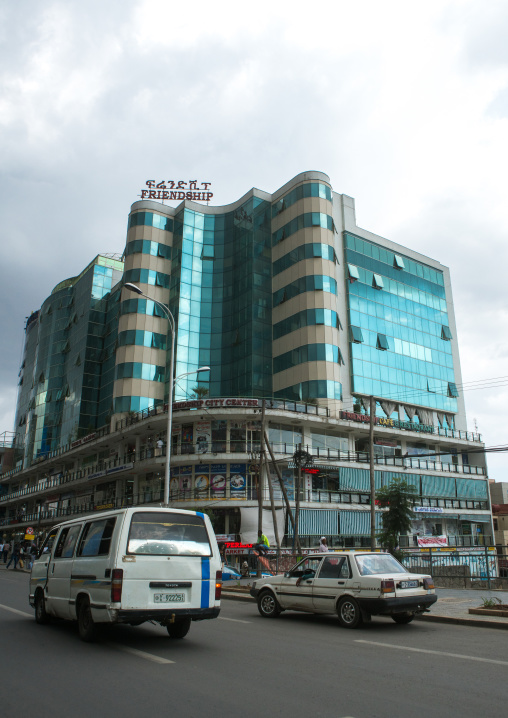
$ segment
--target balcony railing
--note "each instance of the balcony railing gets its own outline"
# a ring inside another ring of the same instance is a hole
[[[124,466],[126,471],[131,470],[136,462],[165,458],[166,452],[164,448],[144,448],[137,452],[98,463],[70,472],[63,472],[58,475],[41,479],[34,485],[13,491],[0,496],[0,504],[15,499],[46,491],[76,481],[93,478],[112,473],[117,474]],[[414,458],[390,457],[375,456],[376,467],[397,467],[405,469],[431,470],[457,474],[484,475],[485,471],[482,467],[448,464]],[[235,455],[244,459],[260,453],[260,445],[256,442],[214,442],[203,452],[203,444],[183,444],[172,452],[172,456],[197,455],[210,457],[218,454]],[[345,452],[329,449],[314,449],[310,446],[301,447],[313,456],[315,465],[324,460],[354,463],[369,463],[369,454],[362,452]],[[290,464],[292,456],[300,445],[283,443],[271,445],[275,454],[284,455]],[[330,465],[330,469],[336,468]]]

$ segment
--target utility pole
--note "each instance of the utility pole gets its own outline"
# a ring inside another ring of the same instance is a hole
[[[281,490],[286,506],[286,510],[294,530],[295,525],[295,521],[286,488],[283,481],[279,466],[277,463],[267,436],[265,431],[265,442],[269,452],[271,459],[273,465],[277,474]]]
[[[262,403],[261,434],[260,451],[260,459],[258,477],[258,531],[263,531],[262,521],[263,507],[263,490],[264,486],[263,471],[265,463],[264,442],[264,438],[263,431],[264,433],[265,413],[266,402],[263,398]],[[257,572],[256,577],[261,578],[261,565],[258,558],[257,565]]]
[[[370,396],[370,404],[369,443],[370,478],[370,500],[371,508],[370,512],[371,524],[371,551],[375,551],[376,545],[375,514],[375,481],[374,458],[374,433],[375,411],[375,401],[373,396]]]
[[[263,500],[263,475],[264,453],[264,438],[263,434],[265,415],[265,408],[266,404],[263,398],[262,405],[262,417],[261,422],[262,428],[261,432],[260,453],[260,458],[258,478],[258,531],[262,532],[263,528],[262,524]]]

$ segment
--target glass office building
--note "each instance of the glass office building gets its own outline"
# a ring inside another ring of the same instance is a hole
[[[458,537],[491,534],[485,461],[482,453],[468,453],[482,441],[467,429],[449,270],[437,261],[357,226],[353,198],[334,192],[327,174],[305,171],[271,194],[255,188],[228,206],[214,207],[185,199],[175,208],[149,198],[133,203],[128,219],[125,249],[121,257],[98,257],[77,277],[60,283],[28,322],[16,419],[18,454],[16,468],[6,477],[9,496],[24,486],[29,490],[45,479],[72,474],[73,490],[52,502],[69,513],[83,506],[102,507],[125,502],[151,503],[162,500],[165,451],[153,449],[166,438],[169,385],[174,382],[174,413],[171,435],[171,502],[182,506],[214,504],[224,531],[242,532],[239,514],[255,508],[260,480],[257,472],[261,433],[265,430],[280,466],[288,494],[294,502],[296,487],[291,457],[300,446],[314,457],[316,471],[304,479],[302,524],[309,539],[321,533],[358,539],[368,534],[369,476],[366,470],[370,398],[376,401],[375,433],[376,487],[387,485],[400,469],[417,488],[421,515],[418,532],[440,531]],[[156,302],[166,305],[176,321],[174,377],[169,376],[172,336],[165,313]],[[0,498],[10,517],[23,498]],[[263,478],[264,492],[275,477],[274,470]],[[134,283],[146,297],[129,291],[124,284]],[[275,500],[280,505],[281,489],[273,485]]]

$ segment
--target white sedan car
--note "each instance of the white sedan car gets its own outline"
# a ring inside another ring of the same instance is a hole
[[[427,611],[437,599],[432,576],[409,573],[391,554],[353,551],[314,554],[300,561],[294,568],[282,575],[271,576],[254,582],[250,594],[256,598],[259,612],[265,618],[276,618],[284,609],[325,614],[337,613],[340,624],[347,628],[356,628],[364,621],[370,620],[372,615],[390,615],[396,623],[406,624],[412,621],[415,615]]]

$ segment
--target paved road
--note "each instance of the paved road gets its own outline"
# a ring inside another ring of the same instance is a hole
[[[3,675],[0,685],[1,715],[10,718],[24,714],[45,718],[86,718],[107,715],[130,717],[151,716],[258,718],[262,714],[287,717],[418,718],[427,714],[435,718],[476,718],[480,715],[504,715],[506,711],[506,633],[482,628],[418,622],[402,627],[382,617],[360,630],[350,631],[339,628],[336,618],[286,613],[276,620],[262,619],[250,602],[224,601],[220,619],[193,624],[188,638],[172,642],[160,626],[118,627],[106,631],[98,644],[82,644],[73,623],[56,622],[48,626],[37,626],[27,602],[28,576],[22,572],[0,572],[0,577],[0,628]]]

